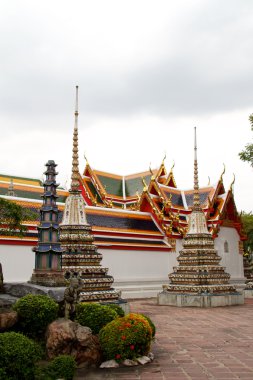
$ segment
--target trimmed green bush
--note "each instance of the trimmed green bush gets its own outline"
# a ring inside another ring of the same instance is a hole
[[[135,314],[131,313],[122,318],[118,318],[109,323],[103,328],[101,330],[99,334],[99,338],[103,354],[106,360],[114,359],[120,362],[126,359],[134,359],[140,356],[149,354],[152,337],[152,330],[146,318],[139,314]]]
[[[102,305],[95,303],[81,303],[76,306],[76,321],[82,325],[90,328],[93,334],[98,334],[102,327],[113,320],[118,317],[117,312],[108,306]]]
[[[46,367],[38,367],[37,369],[36,376],[36,380],[56,380],[58,379],[71,380],[73,379],[76,367],[76,363],[73,357],[69,355],[60,355],[52,360]]]
[[[147,315],[141,314],[139,314],[146,318],[149,323],[152,330],[152,338],[154,338],[156,333],[156,328],[152,320]]]
[[[125,315],[125,313],[121,307],[117,304],[107,304],[109,305],[105,305],[107,306],[114,310],[115,312],[116,310],[117,315],[120,317],[124,317]]]
[[[35,295],[29,294],[19,299],[14,305],[13,308],[18,314],[19,318],[19,323],[24,333],[33,337],[41,336],[45,331],[46,328],[51,322],[57,318],[58,314],[58,304],[51,298],[47,296],[43,295]]]
[[[1,367],[0,376],[0,380],[34,380],[35,365],[37,361],[41,359],[42,353],[40,347],[33,341],[27,337],[19,333],[13,332],[7,332],[0,334],[0,369]]]

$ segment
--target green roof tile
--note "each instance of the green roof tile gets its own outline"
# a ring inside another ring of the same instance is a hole
[[[23,177],[16,176],[16,175],[14,176],[2,174],[0,172],[0,177],[6,178],[7,181],[5,182],[10,182],[11,179],[16,180],[14,179],[29,181],[34,182],[34,185],[37,186],[41,186],[42,184],[41,180],[33,178]]]
[[[103,204],[103,202],[98,192],[91,181],[86,181],[86,183],[89,188],[89,189],[94,197],[97,196],[97,202]]]
[[[137,191],[140,193],[142,193],[143,189],[142,176],[134,178],[130,179],[127,179],[125,180],[126,196],[135,196]],[[148,185],[149,185],[151,174],[150,174],[143,177],[147,184]]]
[[[122,179],[117,179],[101,175],[97,175],[100,181],[103,186],[106,186],[106,190],[107,194],[110,194],[122,197],[123,195],[122,183]]]

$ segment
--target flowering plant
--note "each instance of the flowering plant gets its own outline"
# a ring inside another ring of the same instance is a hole
[[[150,350],[150,348],[152,337],[152,330],[146,318],[139,314],[130,313],[124,317],[115,319],[100,330],[99,334],[99,338],[103,353],[106,360],[114,359],[119,362],[125,359],[133,359],[140,356],[147,355]]]

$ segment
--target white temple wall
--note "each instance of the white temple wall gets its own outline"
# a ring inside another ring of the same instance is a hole
[[[4,245],[0,244],[0,261],[2,265],[4,280],[6,282],[25,282],[30,280],[34,268],[35,262],[35,255],[32,251],[32,246]]]
[[[173,267],[178,265],[177,258],[182,247],[182,240],[176,240],[176,252],[152,251],[115,250],[105,249],[98,249],[103,255],[102,265],[109,268],[108,274],[113,276],[115,280],[114,288],[122,290],[122,296],[126,298],[140,298],[156,296],[162,289],[162,285],[169,283],[168,273],[173,272]],[[29,280],[33,272],[35,256],[30,246],[22,246],[0,245],[0,262],[2,263],[4,278],[5,282],[24,282]],[[235,228],[221,227],[219,236],[215,241],[215,247],[222,258],[221,264],[226,267],[226,271],[231,275],[231,281],[239,283],[244,282],[243,258],[239,251],[239,236]],[[224,245],[227,240],[229,252],[224,253]]]
[[[99,252],[103,254],[103,258],[102,265],[110,269],[109,270],[108,274],[114,276],[114,287],[122,291],[122,298],[136,298],[155,297],[158,292],[162,291],[162,285],[169,283],[168,275],[172,268],[171,264],[176,260],[176,253],[159,251],[143,251],[121,250],[115,250],[99,249]]]
[[[240,239],[238,233],[235,228],[227,227],[221,227],[220,230],[219,235],[217,239],[215,239],[215,247],[218,251],[219,255],[222,259],[220,264],[226,267],[226,272],[231,275],[231,282],[243,283],[245,279],[244,278],[243,259],[243,255],[239,253],[239,243]],[[226,248],[225,242],[228,242],[227,246],[228,252],[225,252]]]

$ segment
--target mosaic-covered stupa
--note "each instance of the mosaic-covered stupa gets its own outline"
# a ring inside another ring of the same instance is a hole
[[[107,274],[108,268],[101,267],[102,254],[97,252],[97,248],[93,242],[92,227],[87,223],[84,200],[79,189],[79,176],[78,143],[78,85],[76,88],[76,100],[75,121],[73,139],[72,172],[71,181],[71,188],[65,206],[62,222],[60,226],[60,240],[64,253],[62,256],[62,268],[66,278],[77,277],[82,280],[82,286],[80,294],[80,302],[101,301],[113,301],[119,299],[119,293],[111,287],[114,281],[113,277]]]
[[[243,302],[241,293],[237,293],[235,286],[229,283],[230,275],[225,272],[225,268],[220,265],[221,257],[219,257],[217,251],[214,246],[214,240],[212,235],[208,230],[205,215],[200,205],[200,198],[198,180],[197,145],[196,142],[196,127],[195,130],[194,163],[194,192],[192,212],[189,217],[188,226],[188,231],[184,237],[183,248],[179,254],[178,261],[179,265],[173,268],[174,272],[169,275],[170,281],[170,285],[163,285],[163,292],[157,297],[160,304],[167,304],[181,306],[222,306],[230,304],[235,304]],[[209,296],[222,295],[225,297],[208,297],[202,299],[195,297],[188,297],[192,295],[204,295]],[[179,299],[177,295],[183,295],[185,300]],[[236,295],[233,300],[231,300],[231,296]],[[240,299],[238,303],[238,296]]]
[[[57,187],[59,186],[56,182],[56,177],[57,173],[55,168],[57,166],[53,160],[49,160],[46,164],[46,171],[43,173],[47,176],[44,182],[43,181],[44,191],[42,196],[43,202],[40,212],[40,223],[38,227],[38,245],[32,249],[35,253],[35,267],[30,282],[34,284],[46,286],[65,286],[66,282],[61,268],[61,259],[62,251],[59,240],[59,211],[56,202],[58,197],[57,194]]]

